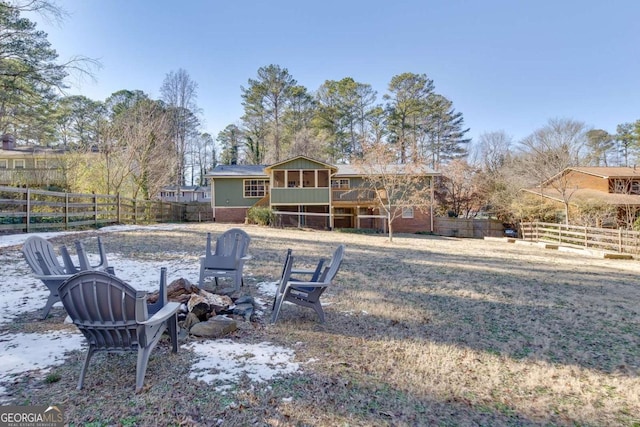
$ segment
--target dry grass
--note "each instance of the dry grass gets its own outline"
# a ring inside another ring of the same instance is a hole
[[[268,308],[259,323],[245,325],[231,337],[239,342],[269,342],[294,349],[304,371],[262,385],[244,381],[226,395],[188,378],[192,355],[186,350],[171,356],[168,344],[160,345],[152,355],[143,394],[132,395],[136,355],[97,356],[90,368],[85,390],[74,390],[83,354],[74,351],[65,365],[54,370],[61,380],[49,383],[37,375],[25,377],[12,386],[16,404],[62,403],[74,425],[231,425],[299,426],[537,425],[640,426],[640,261],[598,259],[510,243],[411,235],[397,236],[392,245],[382,236],[246,227],[252,238],[248,289],[255,294],[254,283],[276,279],[286,248],[292,247],[300,262],[311,264],[320,256],[328,256],[338,242],[346,243],[346,257],[335,286],[325,296],[327,323],[319,324],[312,310],[286,305],[276,326],[267,324]],[[179,231],[113,233],[106,238],[109,250],[132,258],[177,257],[194,263],[203,249],[205,231],[221,232],[229,227],[218,224],[198,224]],[[11,327],[12,332],[60,327],[63,311],[56,308],[54,317],[40,323],[35,312]],[[58,240],[67,244],[77,236]],[[100,364],[101,357],[109,357],[109,363]]]

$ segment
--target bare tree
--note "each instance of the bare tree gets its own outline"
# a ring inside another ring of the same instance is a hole
[[[354,164],[365,177],[365,187],[371,191],[381,212],[385,215],[387,220],[389,241],[393,242],[393,221],[401,217],[404,209],[418,209],[424,211],[431,207],[432,193],[432,183],[427,168],[418,162],[398,164],[397,150],[384,143],[369,143],[364,146],[364,156]]]
[[[520,158],[520,166],[531,178],[533,186],[538,186],[542,192],[544,186],[556,191],[564,206],[566,224],[570,221],[569,203],[576,189],[570,182],[568,174],[564,173],[567,168],[581,165],[585,154],[586,130],[584,123],[567,119],[551,119],[545,127],[539,129],[524,139],[521,143],[523,154]]]
[[[171,108],[172,114],[172,123],[173,145],[177,160],[175,171],[175,181],[178,186],[183,185],[185,181],[187,145],[191,137],[197,134],[197,130],[199,123],[196,115],[198,111],[196,102],[197,96],[197,83],[192,80],[187,72],[183,68],[176,71],[172,71],[167,74],[160,89],[162,96],[162,100]]]
[[[477,185],[479,170],[471,165],[465,160],[454,160],[443,166],[441,171],[442,175],[439,180],[435,192],[435,196],[439,206],[446,210],[448,215],[456,217],[471,218],[476,216],[483,206],[483,200]]]
[[[172,135],[171,128],[171,112],[167,111],[159,102],[150,100],[141,100],[134,108],[121,118],[119,129],[121,139],[127,142],[126,147],[121,153],[127,160],[133,185],[133,198],[137,198],[141,192],[142,198],[147,199],[158,194],[161,188],[169,183],[172,175],[172,165],[176,162],[175,154],[170,143]]]
[[[491,173],[497,173],[505,164],[511,156],[513,148],[513,138],[504,131],[495,131],[481,134],[477,143],[472,151],[471,156],[472,161],[486,172]]]

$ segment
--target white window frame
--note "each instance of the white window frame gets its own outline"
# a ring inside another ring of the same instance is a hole
[[[0,159],[0,169],[8,169],[8,160],[6,159]]]
[[[348,178],[335,178],[331,179],[331,188],[334,189],[349,189],[350,187],[350,179]],[[343,185],[346,184],[346,186]]]
[[[265,197],[268,193],[269,183],[269,179],[244,179],[243,182],[243,198],[250,198]],[[261,184],[258,183],[262,183],[262,191],[259,191],[258,188],[252,189],[251,186],[257,187]],[[249,188],[246,186],[249,185]]]
[[[405,219],[413,219],[414,217],[414,208],[412,207],[402,207],[402,218]]]
[[[25,169],[26,167],[26,161],[23,159],[16,159],[13,161],[14,167],[14,169]]]

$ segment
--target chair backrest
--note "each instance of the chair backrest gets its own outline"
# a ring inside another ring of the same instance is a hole
[[[233,228],[228,230],[218,237],[216,241],[215,255],[222,256],[229,256],[235,253],[234,250],[234,245],[239,235],[241,239],[239,255],[241,257],[246,256],[251,239],[249,235],[244,230],[237,228]]]
[[[325,268],[321,275],[319,279],[320,282],[331,283],[335,277],[343,261],[345,248],[344,244],[340,244],[335,250],[329,265]]]
[[[291,273],[293,262],[292,248],[288,248],[283,265],[280,278],[278,284],[278,288],[277,293],[281,293],[284,291],[284,287],[289,279]]]
[[[27,262],[36,275],[59,275],[68,274],[63,266],[59,262],[52,244],[42,237],[36,236],[30,236],[25,242],[22,248],[22,252]],[[40,262],[37,255],[38,251],[41,255]]]
[[[98,349],[107,350],[135,350],[139,345],[146,346],[145,339],[143,332],[144,328],[138,322],[146,320],[148,316],[146,300],[146,292],[138,291],[117,277],[101,271],[90,270],[78,273],[63,283],[59,290],[60,298],[65,309],[74,323],[85,336],[90,343]]]

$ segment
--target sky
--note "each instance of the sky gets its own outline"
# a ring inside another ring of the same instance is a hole
[[[407,72],[426,75],[434,81],[436,92],[451,100],[456,111],[461,112],[473,140],[488,132],[504,131],[517,142],[555,118],[582,121],[589,127],[615,133],[617,124],[640,120],[640,24],[640,2],[636,0],[547,0],[525,1],[503,0],[367,0],[323,0],[217,1],[115,0],[103,1],[65,0],[60,3],[70,15],[59,26],[38,20],[62,60],[81,55],[99,60],[103,67],[95,72],[96,82],[83,81],[69,92],[101,101],[120,89],[142,90],[153,98],[160,98],[160,86],[168,73],[183,68],[196,83],[203,130],[215,136],[229,124],[237,123],[242,115],[241,88],[257,76],[258,68],[272,64],[285,68],[299,83],[314,93],[324,81],[351,77],[376,89],[380,104],[392,77]]]
[[[254,382],[263,382],[282,375],[295,373],[303,370],[304,365],[314,360],[295,362],[295,353],[293,349],[282,347],[269,342],[245,343],[230,339],[191,339],[181,345],[180,351],[188,351],[194,354],[190,378],[210,384],[222,393],[232,391],[234,387],[245,375]],[[63,364],[72,350],[86,350],[86,343],[81,333],[73,327],[61,328],[55,326],[50,332],[30,333],[12,333],[10,329],[0,333],[0,404],[11,403],[11,397],[7,385],[22,375],[39,376],[43,378],[57,366]],[[3,279],[3,288],[0,294],[0,325],[10,323],[23,313],[37,311],[44,307],[48,294],[46,286],[32,275],[29,268],[20,251],[22,245],[28,237],[35,235],[48,239],[64,234],[81,234],[85,232],[51,232],[43,233],[16,234],[0,236],[0,275]],[[158,289],[160,267],[167,267],[168,283],[179,278],[185,278],[194,283],[198,281],[199,267],[197,262],[169,261],[164,257],[158,256],[159,261],[142,261],[123,258],[117,253],[109,252],[108,233],[116,231],[122,232],[144,229],[151,233],[161,233],[165,230],[185,227],[181,225],[154,225],[150,226],[114,226],[101,228],[109,262],[115,268],[117,276],[137,289],[152,292]],[[256,284],[258,293],[255,300],[259,307],[270,307],[278,282],[261,282]],[[93,265],[98,263],[98,254],[89,252],[88,256]],[[96,244],[87,244],[87,250],[95,249]],[[244,274],[251,276],[250,265]],[[59,301],[54,307],[63,307]],[[135,364],[135,354],[131,360]]]

